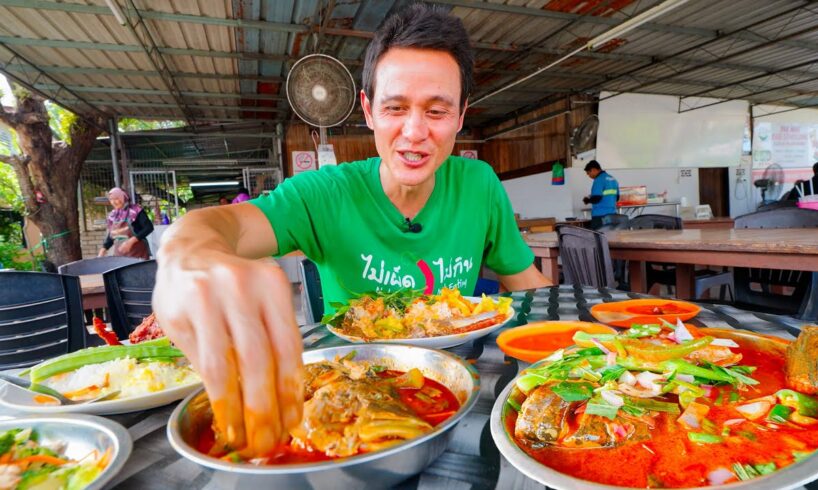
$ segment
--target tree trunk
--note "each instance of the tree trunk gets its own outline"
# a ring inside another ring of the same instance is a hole
[[[5,122],[15,130],[23,156],[0,155],[0,160],[11,164],[16,172],[24,198],[27,217],[41,230],[43,237],[43,246],[47,259],[57,266],[83,258],[80,243],[77,197],[78,182],[82,166],[101,130],[78,118],[70,127],[70,144],[63,142],[54,142],[48,122],[48,115],[43,100],[33,95],[27,94],[19,98],[17,112],[9,113],[0,111],[0,122]]]

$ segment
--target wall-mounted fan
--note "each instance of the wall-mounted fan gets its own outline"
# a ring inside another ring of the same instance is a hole
[[[319,159],[319,165],[333,164],[335,160],[332,145],[327,144],[326,128],[341,124],[349,117],[355,105],[356,93],[354,80],[350,72],[338,59],[322,54],[312,54],[299,59],[289,71],[286,82],[286,92],[289,103],[296,115],[305,122],[319,129],[320,143],[316,145]]]
[[[573,132],[570,142],[572,155],[576,155],[592,149],[596,147],[596,138],[599,125],[599,118],[595,115],[590,115],[582,121],[582,122]]]
[[[781,196],[783,188],[783,181],[784,175],[783,170],[778,164],[774,163],[766,168],[761,178],[754,181],[753,185],[760,189],[762,198],[761,205],[765,205],[778,200]]]

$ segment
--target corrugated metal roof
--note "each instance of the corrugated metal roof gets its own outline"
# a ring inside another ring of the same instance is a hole
[[[406,4],[404,0],[116,0],[132,20],[137,12],[150,34],[152,44],[118,23],[104,0],[0,0],[0,67],[80,113],[98,110],[108,115],[148,118],[185,118],[200,125],[244,121],[286,121],[292,118],[282,87],[292,61],[318,50],[338,57],[346,63],[359,85],[362,59],[370,35],[390,12]],[[751,102],[770,101],[805,104],[818,76],[818,67],[811,64],[818,52],[818,17],[804,0],[692,0],[591,52],[585,51],[508,92],[478,104],[466,124],[480,125],[501,120],[506,115],[554,97],[619,90],[687,96],[747,97]],[[575,0],[438,0],[434,1],[462,19],[477,49],[477,85],[474,100],[529,74],[625,20],[658,4],[661,0]],[[161,64],[147,54],[154,43],[161,57]],[[358,108],[351,120],[361,121]]]

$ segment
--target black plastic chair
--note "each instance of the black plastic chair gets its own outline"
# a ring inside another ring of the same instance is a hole
[[[565,283],[577,285],[590,286],[598,288],[615,286],[614,274],[607,239],[603,233],[569,225],[558,225],[556,228],[558,235],[560,258],[562,262]]]
[[[805,311],[811,295],[811,287],[814,273],[803,271],[751,268],[735,268],[736,305],[741,308],[780,314],[797,315]],[[735,229],[818,228],[818,211],[793,207],[766,210],[740,216],[735,219]]]
[[[719,300],[725,300],[727,291],[729,291],[731,300],[734,299],[734,280],[733,273],[726,269],[715,271],[707,269],[695,270],[694,285],[695,289],[694,297],[699,300],[703,293],[713,287],[720,287]],[[653,214],[643,214],[630,219],[630,228],[634,230],[652,229],[679,230],[683,229],[683,223],[681,218],[673,216]],[[646,279],[648,291],[656,283],[667,286],[670,291],[675,287],[676,279],[676,267],[672,264],[650,262],[646,264]]]
[[[143,261],[143,259],[130,257],[110,256],[100,257],[80,260],[62,265],[58,267],[58,272],[61,274],[75,275],[76,276],[82,275],[101,274],[110,270]]]
[[[300,273],[302,280],[302,307],[305,313],[305,319],[306,323],[312,323],[319,322],[324,314],[324,301],[319,272],[315,263],[308,259],[303,259],[299,264]]]
[[[2,271],[0,275],[0,369],[22,368],[36,364],[44,360],[84,348],[86,340],[82,312],[81,288],[78,277],[38,272]]]
[[[103,274],[106,296],[111,317],[111,324],[114,331],[120,339],[125,339],[144,319],[152,313],[151,300],[156,278],[157,266],[155,260],[147,260],[108,271]]]
[[[734,228],[739,229],[769,229],[792,228],[814,228],[818,227],[818,211],[803,208],[791,207],[782,207],[746,214],[735,218]]]

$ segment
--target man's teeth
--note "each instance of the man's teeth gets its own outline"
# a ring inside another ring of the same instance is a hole
[[[421,154],[412,152],[406,152],[403,154],[406,159],[410,161],[419,161],[423,158]]]

